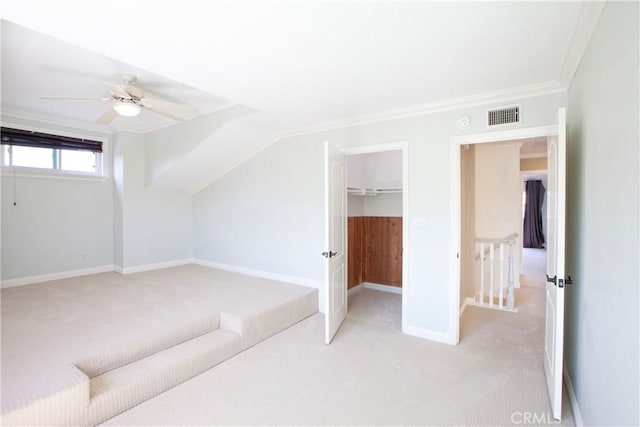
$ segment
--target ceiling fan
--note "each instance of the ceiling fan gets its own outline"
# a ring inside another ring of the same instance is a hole
[[[183,121],[192,118],[195,114],[195,108],[191,106],[146,97],[143,89],[134,85],[137,81],[136,75],[128,74],[123,74],[122,77],[123,84],[101,83],[110,89],[110,97],[40,97],[40,99],[47,100],[90,100],[109,101],[112,103],[112,107],[96,120],[96,123],[107,125],[120,115],[128,117],[134,117],[138,115],[143,108],[178,121]]]

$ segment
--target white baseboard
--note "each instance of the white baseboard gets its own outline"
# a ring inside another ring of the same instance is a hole
[[[393,286],[373,283],[369,282],[364,282],[360,285],[364,285],[365,288],[392,293],[398,294],[402,294],[402,288],[400,287]]]
[[[405,334],[434,341],[438,342],[452,345],[456,345],[455,339],[450,334],[442,332],[430,330],[422,328],[407,326],[403,331]]]
[[[474,298],[470,297],[466,297],[463,302],[462,306],[461,306],[459,315],[461,318],[466,308],[471,305],[474,305],[475,301]]]
[[[166,268],[174,267],[182,265],[191,264],[197,264],[196,260],[192,258],[181,259],[168,261],[157,263],[136,266],[128,267],[116,266],[118,265],[113,266],[113,270],[119,273],[124,275]]]
[[[193,263],[203,266],[225,270],[258,277],[295,284],[319,289],[323,286],[323,282],[310,279],[270,272],[221,263],[200,259],[194,259]]]
[[[576,427],[583,427],[584,423],[582,418],[580,409],[577,400],[571,378],[565,364],[563,372],[568,395],[572,409],[574,421]]]
[[[99,266],[81,269],[72,270],[61,272],[18,278],[14,279],[4,280],[1,283],[1,288],[7,288],[32,284],[75,277],[87,275],[114,271],[114,265],[102,265],[104,266]]]
[[[348,295],[349,297],[359,292],[363,289],[364,289],[364,283],[361,283],[349,289],[348,290]]]

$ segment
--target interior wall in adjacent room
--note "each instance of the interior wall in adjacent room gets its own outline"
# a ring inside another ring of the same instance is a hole
[[[520,170],[524,172],[525,171],[538,171],[547,170],[547,157],[525,158],[520,158]]]
[[[607,2],[570,87],[568,111],[567,254],[566,271],[575,284],[566,286],[565,363],[584,425],[640,425],[639,334],[640,323],[639,290],[639,212],[640,197],[639,174],[640,137],[639,126],[639,2]]]
[[[475,215],[475,144],[472,144],[461,147],[460,159],[461,163],[460,168],[461,175],[460,180],[461,185],[460,200],[461,219],[460,242],[461,263],[460,268],[460,304],[462,305],[467,297],[475,297],[475,283],[478,272],[476,273]]]
[[[475,151],[475,194],[474,198],[475,206],[475,231],[476,237],[502,239],[513,233],[519,234],[514,247],[513,263],[516,282],[521,271],[522,245],[522,185],[520,171],[520,143],[509,143],[498,143],[476,144]]]

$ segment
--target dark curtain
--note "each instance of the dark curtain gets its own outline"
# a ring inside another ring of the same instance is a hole
[[[542,225],[542,214],[541,209],[544,199],[545,189],[540,180],[526,181],[526,196],[523,235],[523,246],[529,248],[544,248],[545,240]]]

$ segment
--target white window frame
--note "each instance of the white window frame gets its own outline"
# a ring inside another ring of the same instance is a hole
[[[4,120],[1,125],[4,127],[70,137],[81,139],[88,139],[102,142],[102,153],[94,153],[96,157],[96,168],[95,172],[90,172],[66,170],[60,169],[60,151],[64,151],[64,149],[52,149],[58,151],[55,168],[41,168],[22,166],[5,165],[5,148],[0,149],[0,169],[3,175],[26,177],[51,178],[91,180],[97,180],[102,181],[109,178],[109,149],[108,138],[47,128],[29,126],[17,123],[5,122]]]

